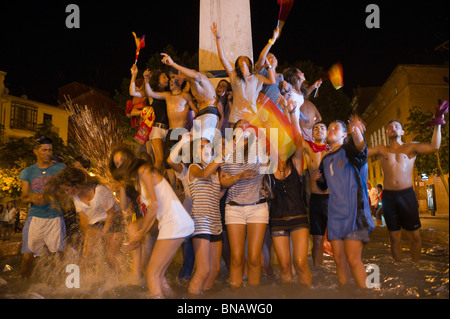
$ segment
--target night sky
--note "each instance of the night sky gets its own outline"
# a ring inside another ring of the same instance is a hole
[[[19,96],[25,94],[31,99],[57,105],[57,89],[75,80],[114,93],[120,86],[122,79],[129,76],[129,69],[134,60],[135,45],[131,32],[146,36],[146,46],[140,53],[141,68],[151,55],[162,50],[169,43],[180,53],[187,51],[193,53],[198,50],[199,0],[169,1],[34,1],[8,1],[0,1],[0,70],[7,72],[5,83],[9,90],[9,94]],[[441,64],[448,59],[448,52],[435,52],[435,48],[449,38],[449,1],[432,1],[421,2],[399,1],[303,1],[297,0],[286,23],[281,37],[272,50],[278,58],[280,64],[303,60],[309,60],[325,68],[340,60],[344,68],[344,90],[350,96],[356,86],[378,86],[383,84],[398,64]],[[276,0],[250,0],[252,20],[253,48],[255,59],[270,37],[276,25],[279,9]],[[376,3],[380,9],[380,29],[370,29],[366,28],[366,5]],[[65,9],[72,2],[80,7],[80,29],[68,29],[65,24],[68,14]]]

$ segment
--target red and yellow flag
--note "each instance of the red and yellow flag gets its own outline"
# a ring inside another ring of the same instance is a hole
[[[257,102],[258,111],[250,122],[250,125],[259,128],[266,129],[264,130],[259,130],[259,134],[261,131],[265,134],[266,142],[266,147],[270,147],[270,152],[275,151],[280,160],[285,161],[292,155],[293,155],[296,149],[296,145],[300,139],[300,135],[285,116],[273,102],[273,101],[260,92]]]
[[[343,69],[342,65],[339,62],[335,64],[329,69],[328,74],[330,80],[334,88],[337,90],[344,86],[343,79]]]
[[[145,35],[144,35],[140,38],[137,37],[135,33],[136,32],[132,32],[133,35],[135,40],[136,46],[136,50],[135,65],[136,63],[139,55],[140,49],[145,47]]]

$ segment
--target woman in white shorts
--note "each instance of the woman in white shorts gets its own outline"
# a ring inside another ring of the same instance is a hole
[[[233,184],[229,187],[226,200],[225,215],[225,222],[229,239],[231,254],[230,277],[230,284],[233,288],[241,286],[242,282],[245,257],[245,242],[247,238],[248,283],[252,285],[258,285],[260,281],[261,271],[261,257],[264,238],[266,229],[269,219],[269,212],[268,205],[261,191],[264,174],[262,174],[260,169],[267,164],[262,164],[259,155],[248,151],[248,136],[244,133],[244,152],[237,151],[233,153],[233,160],[228,160],[220,166],[221,170],[231,176],[233,180]],[[235,129],[241,129],[248,125],[247,121],[242,120],[235,124]]]
[[[138,226],[131,228],[129,245],[129,249],[134,249],[140,246],[145,234],[150,231],[157,218],[159,233],[158,238],[152,252],[146,273],[148,287],[152,298],[165,298],[164,288],[170,289],[164,275],[177,250],[188,236],[194,232],[194,223],[167,181],[161,175],[149,162],[136,158],[133,152],[127,147],[119,147],[112,151],[109,162],[109,168],[114,179],[126,183],[135,182],[142,197],[147,203],[147,213]]]

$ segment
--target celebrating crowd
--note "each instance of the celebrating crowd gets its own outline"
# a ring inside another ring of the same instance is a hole
[[[83,236],[82,258],[87,262],[95,262],[93,251],[101,244],[106,253],[106,262],[114,270],[127,250],[133,260],[132,274],[137,282],[145,278],[151,298],[171,297],[165,274],[180,246],[183,254],[183,264],[178,277],[189,279],[188,293],[194,296],[202,294],[213,287],[223,259],[229,273],[229,285],[233,288],[241,287],[244,279],[251,285],[259,285],[262,273],[271,272],[270,252],[273,245],[278,262],[281,282],[292,282],[295,274],[300,285],[309,286],[313,284],[308,261],[308,244],[312,234],[312,266],[321,268],[324,250],[334,257],[339,284],[345,285],[354,280],[357,287],[365,288],[367,274],[360,254],[374,227],[367,187],[367,156],[379,156],[384,173],[383,212],[391,238],[392,256],[401,261],[400,232],[404,228],[409,236],[412,260],[420,259],[420,224],[417,201],[412,186],[412,171],[416,155],[436,151],[440,146],[442,120],[435,123],[431,144],[404,143],[402,124],[394,119],[385,127],[390,144],[369,149],[364,137],[365,125],[357,115],[350,116],[347,124],[337,119],[327,125],[321,121],[322,117],[308,96],[323,83],[318,81],[310,86],[305,85],[305,76],[299,69],[290,67],[281,73],[277,71],[278,61],[270,50],[279,37],[280,29],[276,28],[254,66],[249,57],[239,56],[231,66],[224,52],[220,32],[215,22],[211,29],[216,42],[218,55],[229,80],[221,80],[216,88],[204,73],[183,66],[162,52],[162,63],[171,69],[167,73],[160,70],[144,70],[142,79],[136,79],[139,71],[135,63],[131,68],[130,94],[133,100],[128,104],[126,113],[136,130],[137,151],[127,146],[117,146],[109,155],[109,170],[112,177],[121,187],[117,196],[98,178],[89,174],[84,166],[67,166],[52,161],[52,141],[44,136],[36,141],[34,152],[38,161],[20,174],[23,184],[23,201],[30,204],[28,218],[23,230],[22,275],[29,276],[33,269],[33,256],[42,254],[46,248],[52,253],[64,250],[66,235],[65,219],[60,211],[75,211]],[[295,149],[288,154],[265,147],[266,141],[251,123],[258,110],[257,98],[261,93],[269,98],[296,132]],[[123,212],[130,209],[134,210],[134,221],[128,222]],[[438,109],[435,117],[441,119],[446,110]]]

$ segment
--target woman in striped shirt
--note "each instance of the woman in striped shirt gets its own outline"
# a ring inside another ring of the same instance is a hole
[[[193,206],[192,207],[191,217],[194,222],[195,230],[192,236],[192,241],[194,248],[196,265],[195,272],[189,284],[188,292],[197,295],[211,288],[219,272],[222,252],[222,226],[219,206],[220,202],[221,183],[217,169],[218,165],[207,166],[211,163],[212,151],[209,141],[204,139],[194,141],[193,152],[200,155],[200,163],[193,162],[189,167],[188,174],[189,190],[191,194]]]

